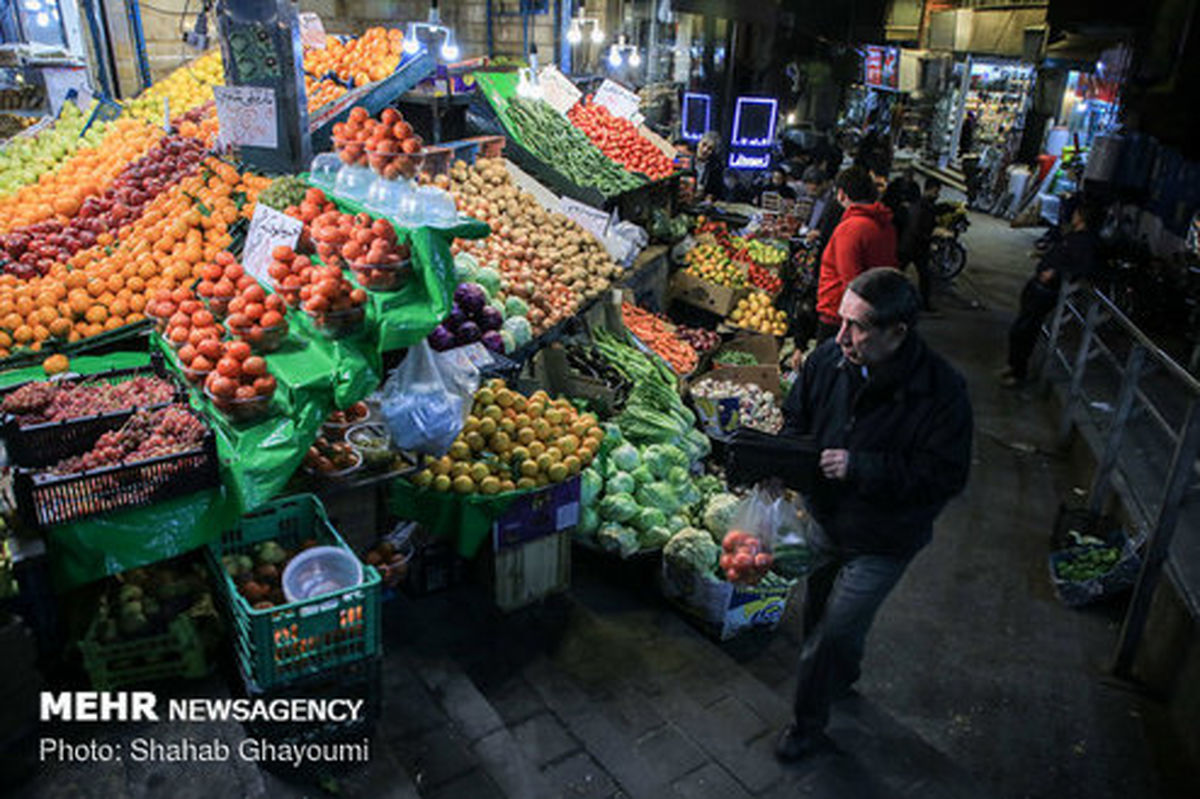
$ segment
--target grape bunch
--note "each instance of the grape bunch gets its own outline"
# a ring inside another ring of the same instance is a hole
[[[49,470],[56,474],[68,474],[102,468],[125,462],[134,462],[193,449],[203,440],[206,430],[202,422],[182,405],[174,404],[158,410],[137,412],[119,429],[103,433],[88,452],[61,461]]]
[[[168,403],[175,394],[175,388],[169,381],[156,377],[142,375],[116,383],[97,382],[88,383],[38,381],[26,384],[5,397],[0,407],[6,413],[15,415],[22,426],[62,421]]]

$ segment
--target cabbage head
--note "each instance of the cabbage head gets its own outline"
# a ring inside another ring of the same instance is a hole
[[[606,494],[621,493],[633,494],[637,488],[636,483],[631,475],[625,472],[617,472],[606,480],[605,488]]]
[[[651,470],[643,464],[632,471],[632,475],[639,486],[653,482],[654,476]]]
[[[624,443],[613,450],[609,455],[610,460],[618,466],[623,472],[632,472],[640,466],[640,457],[636,448],[632,445],[628,443]]]
[[[580,513],[580,520],[578,526],[579,531],[588,536],[594,536],[600,527],[600,520],[598,512],[592,507],[583,507]]]
[[[640,487],[635,495],[639,505],[648,508],[657,508],[668,514],[674,514],[680,507],[680,502],[676,493],[670,484],[663,482],[651,482]]]
[[[684,515],[673,515],[667,519],[667,529],[673,534],[678,532],[689,525],[689,521]]]
[[[671,466],[664,478],[668,482],[678,488],[681,488],[685,485],[692,483],[692,479],[690,473],[686,467],[678,466]]]
[[[638,530],[643,533],[654,527],[665,527],[667,524],[667,516],[661,509],[654,507],[643,507],[632,521],[632,525]]]
[[[501,277],[499,272],[495,269],[491,267],[485,267],[477,270],[474,278],[475,282],[481,285],[487,293],[489,297],[495,296],[499,291],[501,286]]]
[[[690,465],[688,454],[677,447],[666,444],[654,444],[647,447],[643,453],[643,459],[654,475],[656,479],[667,479],[672,467],[681,467],[686,471]]]
[[[657,526],[641,532],[638,537],[639,544],[642,549],[657,549],[663,547],[670,539],[672,534],[666,527]]]
[[[640,510],[633,496],[627,493],[615,493],[606,495],[599,503],[599,511],[602,518],[607,521],[622,523],[629,521],[635,517]]]
[[[581,503],[585,508],[593,505],[599,497],[604,485],[603,479],[599,473],[590,467],[581,472],[581,495],[580,499]]]

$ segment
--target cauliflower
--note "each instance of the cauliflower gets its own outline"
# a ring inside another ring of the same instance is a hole
[[[710,497],[704,511],[703,519],[705,527],[717,541],[722,539],[728,530],[740,500],[734,495],[726,493],[719,493]]]
[[[640,547],[636,531],[618,524],[608,523],[601,527],[597,536],[597,540],[603,548],[609,551],[617,552],[623,557],[627,557],[637,552]]]
[[[668,563],[679,568],[700,572],[702,574],[711,574],[717,564],[721,550],[708,532],[690,527],[685,527],[673,536],[664,546],[663,555]]]

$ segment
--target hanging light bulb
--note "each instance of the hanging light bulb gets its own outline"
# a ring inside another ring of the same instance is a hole
[[[603,42],[605,38],[605,33],[598,23],[593,28],[591,35],[591,41],[595,44],[599,44]]]
[[[640,66],[641,62],[641,57],[638,48],[634,47],[629,55],[628,62],[630,66],[636,68]]]
[[[448,61],[454,61],[459,57],[460,51],[454,40],[453,33],[448,31],[446,38],[441,48],[440,53],[443,60]]]
[[[622,63],[621,55],[617,45],[615,44],[610,47],[609,55],[607,60],[610,66],[615,69],[620,67]]]
[[[417,38],[415,24],[409,23],[403,40],[402,49],[406,54],[412,55],[418,52],[420,48],[420,44]]]
[[[582,39],[582,33],[577,21],[573,21],[569,29],[566,37],[568,42],[572,45],[577,45],[581,43]]]

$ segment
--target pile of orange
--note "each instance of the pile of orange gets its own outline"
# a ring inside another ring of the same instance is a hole
[[[142,156],[164,136],[162,129],[139,120],[123,117],[108,125],[105,137],[97,147],[83,149],[62,163],[57,170],[41,175],[37,182],[23,187],[14,193],[0,198],[0,234],[55,217],[64,222],[75,215],[86,198],[101,194],[124,167]]]
[[[100,236],[97,246],[79,252],[66,263],[55,264],[46,275],[23,282],[11,274],[0,275],[0,359],[7,358],[17,346],[40,351],[49,340],[75,341],[144,320],[147,301],[159,290],[189,285],[233,240],[228,227],[240,218],[250,218],[257,195],[271,180],[254,174],[241,174],[229,164],[210,157],[201,173],[189,176],[151,200],[138,220],[120,231],[120,240],[107,233]],[[239,211],[236,198],[242,193],[248,199]]]
[[[179,119],[175,124],[180,135],[197,139],[203,142],[210,148],[214,145],[219,129],[219,122],[216,111],[215,103],[209,103],[198,110],[199,120],[185,119]]]
[[[305,81],[309,112],[315,111],[345,95],[348,91],[342,84],[330,79],[315,80],[306,74]]]
[[[343,81],[351,81],[358,87],[386,78],[398,67],[402,56],[403,34],[399,29],[378,27],[371,27],[361,36],[343,44],[333,37],[327,37],[325,49],[308,49],[304,55],[304,69],[307,74],[319,79],[332,72]]]

